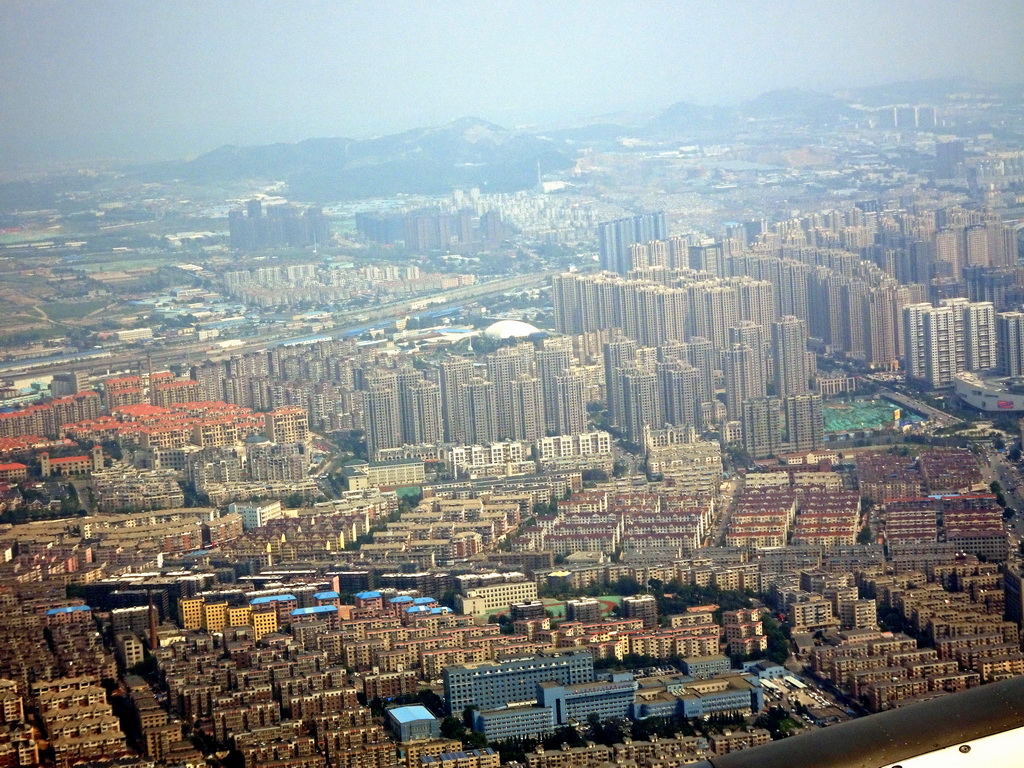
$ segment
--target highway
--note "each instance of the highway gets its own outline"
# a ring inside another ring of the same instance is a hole
[[[139,363],[150,355],[155,366],[164,366],[170,363],[189,364],[247,353],[266,348],[298,342],[312,337],[335,336],[360,330],[423,311],[443,309],[516,290],[541,286],[561,270],[551,270],[529,275],[517,275],[426,295],[421,295],[385,303],[373,308],[362,308],[347,310],[336,315],[334,324],[314,333],[305,332],[298,334],[291,332],[261,335],[230,348],[217,348],[208,341],[155,347],[150,350],[134,350],[94,359],[74,361],[46,361],[4,371],[5,376],[49,375],[57,372],[80,371],[123,370]]]
[[[986,445],[982,454],[982,469],[984,478],[987,483],[994,480],[999,482],[1008,507],[1012,508],[1017,512],[1012,519],[1005,524],[1008,532],[1013,537],[1012,548],[1016,549],[1024,535],[1024,480],[1019,467],[1011,462],[1001,453]]]
[[[920,413],[928,418],[938,427],[954,426],[962,423],[961,419],[944,412],[908,395],[885,388],[880,388],[879,395]]]

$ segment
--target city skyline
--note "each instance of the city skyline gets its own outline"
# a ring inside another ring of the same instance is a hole
[[[7,138],[2,165],[95,158],[167,159],[200,153],[224,144],[252,145],[320,137],[382,135],[473,115],[511,127],[606,121],[624,113],[651,115],[678,101],[729,106],[775,89],[801,88],[823,92],[942,77],[972,78],[1004,85],[1018,80],[1024,65],[1016,42],[1024,36],[1024,14],[1015,3],[992,0],[965,8],[953,2],[820,5],[792,0],[766,11],[750,2],[715,8],[703,3],[651,3],[637,7],[615,2],[560,6],[545,3],[449,5],[434,8],[370,4],[220,3],[212,9],[202,4],[144,5],[114,1],[84,4],[11,2],[5,5],[0,31],[0,90],[7,103],[0,124]],[[631,44],[620,44],[624,29]]]
[[[995,81],[1020,76],[1021,9],[1009,3],[776,3],[512,4],[156,3],[16,1],[0,7],[0,301],[0,763],[0,768],[573,768],[693,764],[772,764],[772,750],[863,763],[874,733],[905,733],[901,746],[883,738],[886,765],[935,748],[948,711],[977,713],[976,730],[960,717],[943,743],[954,751],[1020,726],[1017,707],[992,704],[1024,691],[1024,87],[973,86],[968,78],[858,89],[855,84],[951,75]],[[194,148],[437,125],[384,136],[215,149],[194,161],[136,162]],[[86,161],[102,148],[121,160]]]

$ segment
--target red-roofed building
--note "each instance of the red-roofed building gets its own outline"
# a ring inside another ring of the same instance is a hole
[[[109,378],[104,381],[104,388],[107,410],[112,413],[117,408],[142,403],[145,399],[142,380],[137,376],[127,376],[125,377]]]
[[[6,437],[0,438],[0,456],[22,453],[35,450],[64,447],[72,444],[68,439],[51,440],[37,435],[25,435],[20,437]]]
[[[27,466],[20,463],[6,463],[0,465],[0,480],[7,481],[16,481],[26,479],[27,475]]]
[[[173,380],[151,386],[151,400],[154,406],[166,407],[181,403],[189,403],[197,401],[201,394],[199,381],[190,380]]]
[[[101,447],[95,446],[89,455],[53,458],[51,459],[49,453],[44,453],[40,455],[42,477],[48,477],[55,474],[60,475],[68,475],[81,474],[101,470],[104,466],[104,456]]]

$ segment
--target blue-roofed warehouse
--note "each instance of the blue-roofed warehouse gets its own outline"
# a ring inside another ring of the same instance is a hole
[[[334,606],[328,605],[323,606],[315,606],[311,607],[294,609],[290,614],[295,617],[304,616],[330,614],[335,613],[336,615],[338,609]]]
[[[294,595],[288,594],[282,594],[280,595],[274,595],[257,597],[250,601],[250,605],[262,605],[277,602],[297,601],[297,599]]]
[[[76,606],[67,606],[50,609],[46,611],[46,616],[53,616],[57,615],[83,611],[91,611],[91,607],[86,605],[78,605]]]
[[[411,705],[391,708],[387,712],[392,729],[399,737],[400,741],[404,742],[423,739],[440,739],[440,721],[425,707],[421,705]]]

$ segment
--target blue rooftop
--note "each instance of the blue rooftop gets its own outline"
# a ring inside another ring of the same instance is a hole
[[[69,613],[80,611],[87,611],[91,610],[91,607],[86,605],[81,605],[79,606],[69,606],[50,609],[45,612],[47,616]]]
[[[377,591],[364,591],[364,592],[355,593],[355,597],[364,600],[368,600],[382,597],[381,596],[381,593]]]
[[[395,604],[413,602],[413,598],[409,596],[398,596],[390,599],[389,601],[391,604]]]
[[[437,718],[425,707],[421,705],[411,705],[409,706],[396,707],[388,710],[389,715],[396,721],[403,724],[428,719],[433,720]]]
[[[434,598],[430,597],[419,597],[414,599],[414,604],[419,605],[428,604],[436,602]]]
[[[294,609],[291,613],[292,616],[297,616],[332,613],[333,612],[337,612],[337,607],[328,605],[326,606],[318,606]]]
[[[414,613],[429,612],[431,609],[424,606],[411,606],[405,609],[406,613]]]
[[[447,607],[441,606],[437,606],[439,607],[434,607],[429,609],[431,613],[435,615],[440,614],[450,613],[451,609]]]
[[[325,591],[319,592],[313,594],[314,599],[336,599],[340,598],[340,594],[335,591]]]
[[[293,601],[297,599],[294,595],[288,594],[283,594],[279,595],[275,595],[258,597],[250,601],[250,605],[266,604],[274,602],[278,602]]]

